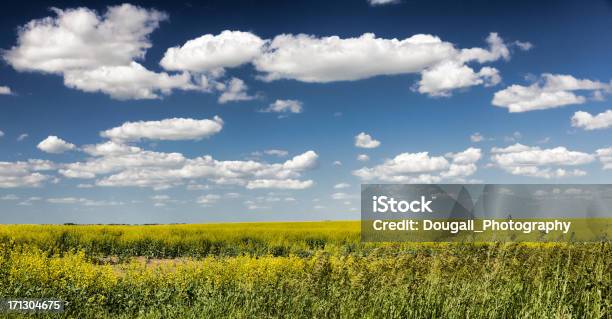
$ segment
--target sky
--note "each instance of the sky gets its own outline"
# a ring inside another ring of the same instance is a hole
[[[10,3],[0,14],[0,216],[0,223],[178,223],[255,221],[359,219],[359,185],[369,183],[565,183],[609,183],[612,179],[612,108],[609,101],[612,90],[612,74],[610,66],[612,17],[612,1],[423,1],[354,0],[350,1],[303,1],[113,2],[90,2],[87,6],[71,1]]]

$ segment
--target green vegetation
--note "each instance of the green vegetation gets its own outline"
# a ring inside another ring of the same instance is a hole
[[[560,244],[544,243],[435,244],[431,243],[359,243],[359,222],[322,222],[318,223],[268,223],[146,226],[32,226],[28,225],[0,226],[0,297],[57,297],[70,302],[64,315],[51,314],[47,317],[99,318],[456,318],[610,318],[612,303],[612,248],[609,242]]]

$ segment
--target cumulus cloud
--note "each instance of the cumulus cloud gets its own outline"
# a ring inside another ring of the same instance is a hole
[[[364,162],[369,161],[369,159],[370,159],[368,155],[364,154],[359,154],[356,159],[359,161]]]
[[[29,134],[25,133],[21,134],[20,134],[17,139],[18,143],[19,142],[23,141],[29,137]]]
[[[168,18],[165,14],[155,10],[149,10],[127,4],[109,7],[104,15],[100,15],[95,11],[85,8],[62,10],[56,8],[52,9],[56,16],[31,21],[20,28],[18,34],[17,45],[8,50],[4,54],[4,59],[18,71],[40,71],[48,73],[62,73],[69,70],[92,69],[102,66],[127,65],[134,59],[143,58],[147,49],[151,47],[149,39],[150,33],[158,27],[160,22]]]
[[[471,63],[487,63],[502,59],[509,59],[510,51],[507,44],[494,32],[487,37],[488,48],[474,48],[460,49],[434,35],[419,34],[403,39],[382,39],[369,32],[349,39],[336,36],[321,37],[303,34],[281,34],[268,41],[250,32],[225,30],[219,34],[206,34],[178,46],[167,49],[159,64],[166,70],[180,73],[155,72],[147,69],[139,63],[151,46],[150,35],[168,15],[161,12],[125,4],[108,7],[104,14],[85,8],[63,10],[53,9],[54,16],[31,21],[19,29],[16,45],[3,54],[3,58],[18,71],[32,71],[62,75],[66,86],[88,92],[101,92],[117,99],[158,99],[176,90],[220,91],[219,103],[249,100],[257,97],[247,94],[247,87],[242,80],[234,78],[226,82],[217,80],[227,68],[234,68],[250,62],[260,74],[259,78],[268,81],[283,79],[320,83],[359,80],[381,75],[422,74],[422,79],[417,84],[419,92],[435,96],[449,96],[452,90],[477,85],[496,85],[500,80],[498,71],[491,67],[474,68]],[[372,5],[393,2],[389,0],[375,0]],[[513,42],[520,48],[528,48],[525,42]]]
[[[90,155],[95,156],[114,156],[140,152],[141,150],[140,148],[123,144],[113,141],[108,141],[103,143],[92,145],[86,145],[82,148],[84,152]]]
[[[362,132],[355,136],[355,146],[359,148],[376,148],[381,145],[380,141],[373,139],[370,135],[365,133],[366,132]]]
[[[192,90],[200,89],[199,87],[192,83],[190,74],[185,73],[174,75],[170,75],[164,72],[158,73],[148,70],[136,62],[131,62],[130,64],[122,66],[103,66],[93,69],[84,70],[66,71],[64,74],[64,84],[68,87],[91,93],[96,92],[101,92],[107,94],[113,98],[119,100],[142,99],[157,99],[164,95],[171,93],[173,89]]]
[[[187,118],[178,118],[166,119],[158,121],[149,121],[127,122],[117,127],[101,132],[100,136],[116,141],[138,141],[143,139],[156,140],[198,140],[209,137],[220,132],[223,127],[223,120],[216,115],[212,120],[208,119],[199,120]],[[112,145],[108,144],[108,148],[116,148],[117,144]]]
[[[6,134],[4,132],[0,130],[0,137],[2,137]]]
[[[209,72],[224,68],[228,68],[237,67],[251,61],[262,53],[263,47],[266,41],[251,33],[247,32],[225,30],[217,35],[207,34],[195,39],[187,41],[183,46],[170,48],[165,53],[160,65],[167,70],[173,70],[197,72]]]
[[[572,127],[581,128],[587,130],[591,130],[604,129],[612,127],[612,110],[608,110],[594,116],[587,112],[581,111],[575,112],[571,120]]]
[[[11,89],[9,87],[5,86],[0,86],[0,95],[11,95],[13,94]]]
[[[469,148],[464,151],[457,153],[450,153],[445,156],[430,156],[428,152],[410,153],[402,153],[391,159],[386,160],[384,163],[373,167],[364,167],[358,170],[353,171],[353,175],[358,177],[367,182],[376,181],[394,183],[435,183],[445,179],[459,180],[472,175],[477,171],[476,163],[481,157],[481,149]]]
[[[252,100],[257,97],[247,94],[248,87],[243,80],[236,78],[232,78],[229,82],[225,83],[217,83],[216,89],[222,92],[218,99],[218,103],[224,104],[228,102],[239,101],[243,101]]]
[[[37,148],[45,152],[55,154],[63,153],[63,152],[75,149],[76,147],[75,145],[64,140],[56,136],[49,136],[37,145]]]
[[[288,34],[278,35],[272,40],[269,51],[254,61],[256,68],[265,73],[264,79],[269,81],[281,79],[293,79],[305,82],[317,82],[321,83],[337,81],[356,80],[363,79],[378,75],[386,75],[418,72],[426,67],[444,59],[457,52],[451,44],[443,42],[438,38],[430,35],[417,35],[403,40],[378,38],[373,34],[367,33],[357,38],[341,38],[337,36],[325,37],[320,38],[315,36],[303,34],[294,35]]]
[[[250,189],[263,188],[275,188],[300,189],[310,187],[314,183],[310,180],[303,181],[298,179],[306,171],[316,167],[318,156],[314,151],[307,151],[284,162],[271,164],[252,160],[246,161],[219,161],[208,155],[194,158],[187,158],[179,153],[168,153],[149,151],[137,147],[122,145],[112,141],[101,144],[84,146],[84,151],[93,156],[85,161],[65,164],[59,168],[59,173],[68,178],[92,179],[97,178],[95,182],[96,186],[113,187],[148,187],[159,190],[183,184],[187,182],[194,183],[201,180],[207,180],[213,184],[236,185],[243,186]]]
[[[509,112],[514,113],[562,107],[568,105],[585,103],[588,100],[586,96],[579,94],[582,91],[592,91],[594,95],[601,96],[605,93],[609,93],[612,89],[612,83],[605,83],[597,81],[585,79],[578,79],[570,75],[549,74],[542,74],[540,79],[529,86],[513,85],[495,93],[491,104],[500,107],[507,108]]]
[[[446,61],[423,71],[421,79],[418,83],[418,89],[419,93],[428,94],[431,96],[450,96],[452,90],[469,87],[482,84],[487,87],[497,85],[501,80],[498,70],[490,67],[483,67],[476,73],[471,67],[456,61]]]
[[[261,110],[261,112],[265,112],[286,113],[302,113],[302,102],[295,100],[290,99],[286,100],[278,99],[274,103],[270,104],[267,108]]]
[[[131,168],[155,167],[159,169],[168,169],[173,167],[177,167],[186,162],[185,157],[179,153],[165,153],[141,150],[138,147],[138,151],[132,153],[118,154],[106,154],[100,157],[96,157],[90,158],[83,162],[77,162],[65,164],[58,172],[67,178],[75,178],[90,179],[100,175],[118,172]]]
[[[586,174],[585,170],[576,169],[570,170],[558,166],[577,166],[587,164],[591,162],[595,159],[594,155],[587,153],[575,151],[571,151],[564,147],[560,147],[545,149],[525,145],[519,143],[503,148],[497,148],[495,147],[491,149],[491,160],[493,164],[514,175],[519,175],[532,177],[551,178],[557,178],[575,176],[582,176]]]
[[[317,164],[318,156],[314,151],[311,150],[299,155],[298,155],[287,161],[283,164],[283,168],[291,170],[301,171],[314,168]]]
[[[497,70],[486,66],[477,72],[465,64],[471,62],[484,63],[509,58],[510,54],[507,46],[496,33],[491,33],[487,39],[489,49],[478,48],[458,49],[451,43],[442,41],[438,36],[419,34],[402,40],[378,38],[373,33],[366,33],[359,37],[349,38],[341,38],[337,36],[324,37],[302,34],[295,35],[287,34],[278,35],[270,43],[265,51],[252,62],[258,71],[264,74],[260,77],[267,81],[283,79],[293,79],[298,81],[323,83],[337,81],[348,81],[364,79],[376,76],[418,73],[422,74],[422,79],[418,84],[418,91],[434,96],[449,96],[451,90],[480,84],[491,85],[497,84],[500,80]]]
[[[596,150],[596,154],[598,158],[603,165],[603,169],[606,170],[612,170],[612,147],[608,147],[610,148],[604,148]]]
[[[87,92],[102,92],[118,100],[137,99],[154,99],[170,93],[173,89],[190,90],[198,90],[203,88],[193,83],[190,75],[186,73],[173,75],[163,72],[159,73],[148,70],[136,61],[144,59],[146,51],[152,46],[149,36],[168,15],[164,13],[127,4],[117,6],[109,6],[104,14],[83,7],[74,9],[52,9],[55,16],[30,21],[19,29],[17,37],[17,44],[3,54],[4,60],[18,71],[37,72],[63,75],[65,86]]]
[[[0,188],[10,188],[33,187],[37,187],[41,186],[43,182],[48,180],[52,177],[41,173],[41,172],[55,169],[56,165],[49,161],[43,160],[31,159],[27,161],[9,162],[0,162]]]
[[[339,183],[335,185],[334,184],[334,189],[340,189],[349,188],[350,186],[350,184],[346,183]]]

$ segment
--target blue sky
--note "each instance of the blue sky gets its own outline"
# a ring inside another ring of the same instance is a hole
[[[2,61],[0,78],[0,223],[149,223],[225,221],[357,219],[360,183],[609,183],[612,177],[612,113],[609,100],[612,87],[610,70],[612,3],[608,1],[514,1],[490,3],[486,1],[406,1],[374,4],[364,1],[295,1],[289,2],[213,1],[202,4],[171,2],[100,3],[86,6],[71,2],[32,2],[13,4],[0,14]]]

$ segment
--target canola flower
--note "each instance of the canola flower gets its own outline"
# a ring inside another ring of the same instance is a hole
[[[609,243],[579,244],[532,243],[520,244],[412,244],[408,243],[360,244],[356,227],[341,223],[314,223],[283,228],[271,223],[224,225],[114,226],[0,226],[0,297],[56,297],[70,302],[65,313],[39,316],[58,318],[435,318],[606,318],[612,305],[611,274],[612,249]],[[207,251],[199,246],[211,244]],[[159,258],[169,253],[173,258]],[[17,318],[19,314],[6,315]]]

